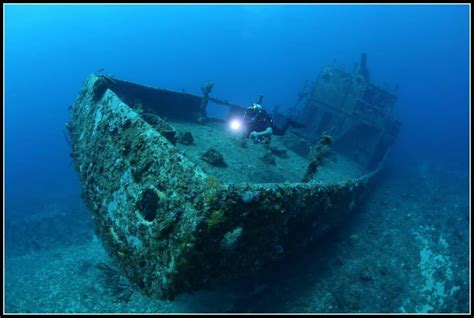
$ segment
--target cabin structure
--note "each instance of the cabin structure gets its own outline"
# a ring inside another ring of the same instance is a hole
[[[370,82],[366,62],[366,55],[362,54],[360,64],[353,73],[348,73],[332,65],[324,67],[308,92],[306,103],[297,117],[299,121],[305,124],[305,128],[291,131],[296,135],[304,138],[311,143],[316,142],[324,130],[333,137],[333,148],[368,168],[375,167],[395,141],[400,128],[400,122],[393,118],[392,111],[396,100],[396,96]]]

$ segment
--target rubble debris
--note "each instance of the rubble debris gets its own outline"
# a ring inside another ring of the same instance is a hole
[[[194,143],[194,139],[192,133],[188,131],[184,132],[178,131],[176,135],[176,141],[181,144],[186,145],[190,145]]]
[[[285,148],[277,146],[270,146],[270,148],[269,148],[272,154],[281,158],[287,158],[288,156],[287,150]]]
[[[227,164],[225,163],[223,155],[219,152],[213,148],[211,146],[201,157],[201,159],[216,167],[227,167]]]
[[[272,153],[273,152],[266,152],[260,159],[264,162],[268,164],[275,165],[276,163],[275,159]]]

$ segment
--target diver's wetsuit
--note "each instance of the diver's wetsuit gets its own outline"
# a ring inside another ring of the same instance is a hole
[[[272,118],[270,114],[267,113],[264,109],[254,108],[248,108],[245,112],[243,119],[244,123],[247,128],[247,138],[252,131],[260,132],[265,130],[269,127],[271,127],[273,132],[271,133],[274,135],[280,135],[278,136],[284,135],[291,124],[291,120],[287,119],[285,123],[281,128],[275,125]]]

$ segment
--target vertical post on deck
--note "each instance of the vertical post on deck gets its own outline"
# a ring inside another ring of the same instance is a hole
[[[203,96],[200,107],[199,112],[197,117],[197,121],[203,125],[206,121],[207,117],[207,113],[206,108],[209,101],[209,95],[213,88],[214,84],[212,81],[208,81],[207,83],[201,86],[201,91],[203,92]]]

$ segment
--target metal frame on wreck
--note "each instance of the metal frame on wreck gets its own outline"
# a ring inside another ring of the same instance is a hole
[[[322,184],[312,181],[307,183],[225,184],[204,172],[202,168],[190,160],[139,115],[135,107],[154,107],[157,112],[165,110],[165,116],[193,120],[201,108],[202,98],[194,95],[147,87],[94,74],[89,76],[71,108],[70,121],[66,124],[71,140],[73,163],[79,174],[83,198],[92,213],[94,227],[108,253],[117,263],[122,272],[148,295],[164,299],[172,299],[180,293],[195,290],[234,278],[258,272],[264,266],[283,257],[290,251],[323,235],[334,225],[344,220],[370,191],[370,187],[383,162],[372,172],[359,178],[331,184]],[[139,101],[133,98],[139,96]]]

